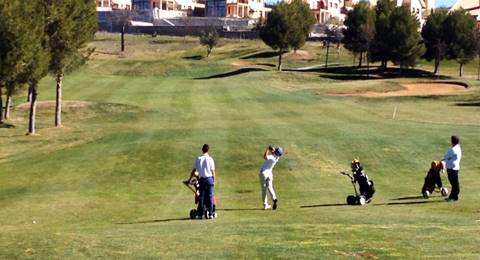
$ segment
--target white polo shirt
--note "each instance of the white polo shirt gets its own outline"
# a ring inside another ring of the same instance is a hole
[[[213,158],[208,155],[208,153],[206,153],[201,156],[197,157],[195,161],[193,166],[199,174],[199,178],[202,178],[213,177],[213,171],[215,170],[215,166]]]
[[[457,144],[449,149],[445,155],[443,161],[445,162],[446,166],[447,169],[458,170],[460,170],[460,163],[462,155],[461,149],[459,144]]]
[[[268,154],[266,157],[266,159],[263,164],[260,171],[261,173],[266,172],[272,172],[273,169],[277,162],[278,162],[280,158],[281,157],[277,156],[271,154]]]

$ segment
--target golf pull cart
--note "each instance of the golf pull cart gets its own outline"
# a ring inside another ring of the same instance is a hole
[[[198,179],[195,178],[190,181],[191,182],[185,181],[181,182],[190,190],[195,194],[195,205],[197,205],[199,201],[199,186]],[[194,208],[192,209],[191,209],[189,214],[190,218],[191,219],[195,219],[197,215],[197,210],[198,209]]]
[[[185,186],[194,193],[194,201],[196,206],[198,206],[200,193],[199,189],[200,187],[198,176],[197,172],[194,179],[193,177],[190,181],[187,180],[182,182]],[[192,208],[189,213],[190,219],[194,219],[197,218],[197,208]],[[214,195],[212,199],[213,207],[213,218],[217,218],[216,207],[216,199]],[[208,216],[209,215],[205,207],[203,216],[206,220]]]
[[[364,205],[371,201],[369,200],[367,201],[366,197],[358,193],[356,185],[356,181],[355,181],[354,177],[349,174],[344,172],[340,172],[341,174],[349,177],[354,188],[355,194],[356,195],[348,195],[346,199],[347,204],[350,205]]]

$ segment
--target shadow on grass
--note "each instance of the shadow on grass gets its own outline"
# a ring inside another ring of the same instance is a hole
[[[480,101],[476,102],[459,102],[454,105],[458,106],[471,107],[480,106]]]
[[[388,68],[384,69],[379,67],[370,67],[368,68],[364,66],[360,67],[356,66],[338,66],[325,68],[320,66],[320,67],[307,68],[303,69],[285,69],[285,71],[313,72],[322,73],[321,77],[337,80],[351,80],[374,79],[383,79],[406,78],[424,78],[428,79],[443,80],[448,79],[451,77],[434,75],[433,73],[424,70],[411,68],[412,69],[403,69],[400,75],[399,68]]]
[[[218,74],[210,76],[205,77],[193,78],[196,80],[215,79],[216,78],[224,78],[228,77],[242,74],[255,71],[267,71],[266,69],[260,68],[242,68],[237,70],[225,73]]]
[[[240,58],[243,59],[249,59],[266,58],[270,58],[278,56],[278,52],[270,51],[264,51],[262,52],[251,54]]]
[[[435,203],[446,202],[443,200],[427,200],[423,201],[417,201],[399,202],[392,202],[388,203],[374,204],[376,206],[386,206],[403,205],[409,205],[422,204]]]
[[[171,219],[167,219],[149,220],[133,222],[129,222],[115,223],[116,224],[122,225],[139,224],[157,223],[167,222],[178,221],[183,221],[192,220],[189,218],[169,218]]]
[[[2,122],[1,124],[0,122],[0,128],[15,128],[15,125]]]
[[[400,201],[403,200],[418,199],[424,199],[423,196],[406,196],[408,197],[403,197],[391,199],[394,200]]]
[[[352,206],[345,203],[333,203],[331,204],[324,204],[312,205],[308,205],[300,206],[300,208],[308,208],[323,207],[327,207],[344,206]]]
[[[263,209],[259,208],[227,208],[223,209],[215,209],[218,211],[259,211],[259,210],[263,211]]]
[[[183,57],[183,59],[194,60],[199,60],[203,59],[203,56],[201,55],[195,55],[193,56],[189,56]]]
[[[257,63],[255,64],[261,66],[276,67],[277,65],[269,63]]]

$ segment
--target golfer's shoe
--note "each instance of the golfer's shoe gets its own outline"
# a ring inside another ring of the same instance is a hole
[[[200,219],[200,220],[204,217],[202,215],[198,215],[197,214],[196,219]]]
[[[271,208],[271,206],[267,204],[265,205],[264,205],[263,209],[266,210]]]
[[[453,203],[457,201],[456,199],[448,198],[444,200],[446,200],[446,202],[451,203]]]
[[[273,202],[273,210],[276,210],[278,206],[278,199],[273,200],[274,204]]]

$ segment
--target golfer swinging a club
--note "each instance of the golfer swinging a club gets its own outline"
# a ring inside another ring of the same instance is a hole
[[[268,146],[264,153],[264,162],[261,168],[259,176],[261,186],[263,207],[266,210],[272,207],[268,204],[267,191],[270,195],[273,202],[273,211],[278,207],[278,200],[275,193],[273,186],[273,175],[272,171],[274,167],[279,160],[283,153],[283,149],[280,147],[276,147]]]

